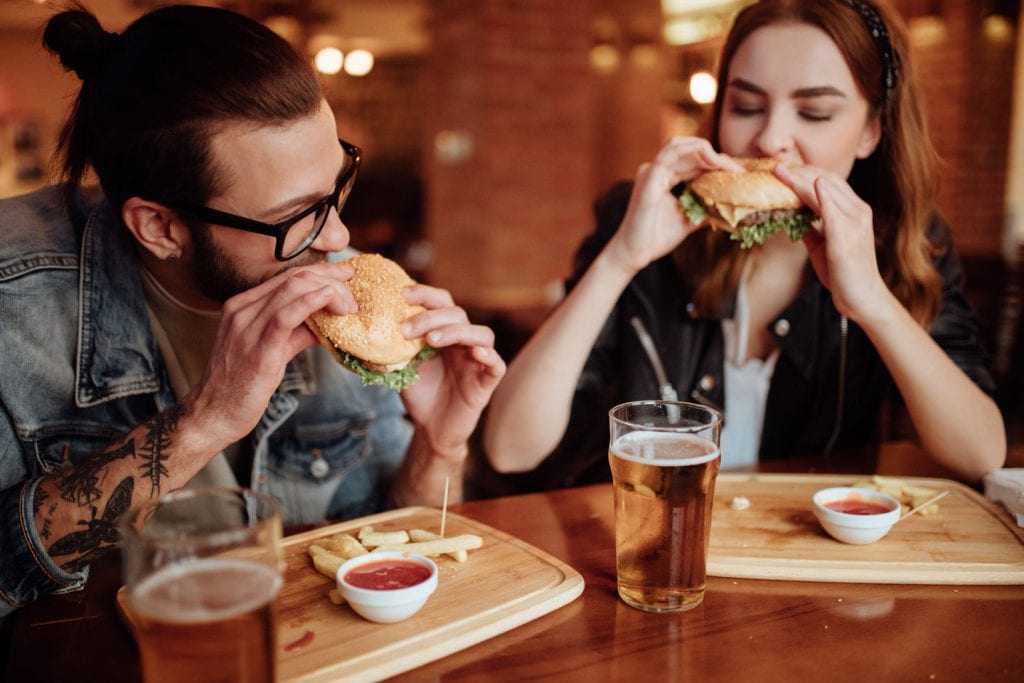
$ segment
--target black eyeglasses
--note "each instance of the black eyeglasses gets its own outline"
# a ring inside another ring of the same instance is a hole
[[[184,218],[200,221],[210,224],[276,237],[275,256],[278,261],[286,261],[298,256],[316,240],[327,221],[331,207],[340,213],[351,191],[361,160],[361,148],[340,139],[338,141],[347,157],[345,166],[339,175],[334,190],[294,216],[278,223],[270,224],[203,206],[170,200],[154,199],[172,209]]]

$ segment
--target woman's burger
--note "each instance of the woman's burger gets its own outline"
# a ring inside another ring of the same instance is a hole
[[[810,227],[815,215],[788,186],[775,177],[772,171],[777,162],[771,159],[736,158],[746,170],[741,172],[715,170],[706,172],[696,177],[683,187],[679,201],[689,222],[696,225],[706,222],[714,228],[724,230],[744,249],[761,244],[774,233],[784,230],[793,241],[800,240]]]
[[[364,385],[379,385],[402,391],[418,379],[417,367],[436,352],[422,338],[408,339],[400,331],[402,321],[426,309],[406,303],[402,289],[416,283],[397,263],[377,254],[360,254],[344,262],[353,268],[354,274],[348,283],[358,308],[353,314],[339,316],[320,311],[310,317],[306,322],[327,349],[332,352],[340,364],[359,375]]]

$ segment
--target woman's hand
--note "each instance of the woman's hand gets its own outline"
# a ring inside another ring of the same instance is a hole
[[[715,152],[708,140],[692,137],[673,137],[659,152],[652,162],[644,164],[639,168],[626,214],[619,229],[607,247],[607,253],[621,266],[634,273],[668,253],[698,227],[688,223],[683,215],[677,199],[670,191],[678,183],[689,180],[707,170],[717,169],[741,171],[742,167],[729,157]]]
[[[809,166],[789,168],[781,164],[776,167],[776,175],[794,190],[797,194],[820,218],[804,238],[811,262],[820,281],[830,290],[837,311],[860,323],[879,302],[892,296],[881,276],[877,264],[872,208],[858,196],[844,179]]]
[[[457,458],[466,456],[468,440],[495,388],[505,373],[506,365],[494,348],[494,333],[489,327],[471,324],[465,311],[454,304],[451,294],[443,289],[418,284],[405,289],[406,300],[411,304],[419,304],[428,309],[403,323],[403,333],[410,338],[425,336],[427,343],[438,350],[438,355],[422,364],[418,369],[419,380],[402,392],[402,397],[411,418],[422,431],[433,453]]]

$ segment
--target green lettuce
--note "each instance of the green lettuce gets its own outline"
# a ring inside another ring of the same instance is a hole
[[[397,391],[401,391],[410,386],[418,380],[417,367],[436,354],[436,349],[426,344],[413,360],[403,369],[382,372],[371,370],[359,359],[352,355],[335,348],[334,351],[340,364],[358,375],[364,386],[382,386]]]
[[[784,230],[792,241],[800,241],[810,228],[813,215],[810,211],[803,210],[788,218],[772,220],[748,226],[740,226],[737,232],[730,234],[730,238],[735,241],[739,241],[741,248],[748,249],[755,245],[763,244],[767,238],[780,230]]]
[[[810,210],[804,209],[787,218],[768,221],[754,225],[740,226],[737,232],[729,234],[732,240],[740,242],[741,248],[748,249],[755,245],[762,245],[768,237],[781,230],[785,231],[791,240],[796,241],[800,240],[810,228],[814,215]],[[698,225],[710,215],[698,196],[686,185],[678,196],[679,203],[688,221],[694,225]]]
[[[708,213],[704,205],[692,190],[687,185],[678,197],[678,200],[688,221],[695,226],[700,224],[708,217]]]

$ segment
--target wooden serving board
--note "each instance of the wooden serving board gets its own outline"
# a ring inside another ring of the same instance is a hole
[[[909,484],[950,491],[939,503],[939,513],[926,516],[916,514],[898,523],[884,538],[870,545],[848,545],[835,540],[824,531],[813,514],[810,498],[819,489],[870,480],[871,475],[740,474],[723,472],[717,480],[707,573],[722,577],[810,581],[922,584],[1024,584],[1024,529],[1017,528],[1004,510],[965,485],[947,479],[901,478]],[[752,503],[747,510],[732,510],[730,500],[743,495]]]
[[[410,670],[514,628],[567,604],[583,593],[584,581],[580,574],[567,565],[535,547],[491,527],[453,513],[446,514],[445,536],[471,533],[483,538],[482,548],[469,551],[468,561],[460,564],[447,557],[434,558],[439,568],[439,586],[425,606],[408,620],[390,624],[366,622],[346,605],[335,605],[326,596],[335,583],[315,570],[306,550],[316,539],[343,532],[356,534],[363,525],[371,525],[378,531],[419,528],[439,533],[441,510],[423,507],[410,507],[361,518],[286,537],[282,543],[286,567],[278,604],[278,678],[282,681],[307,681],[378,680]],[[130,621],[121,591],[118,598],[123,612]]]

